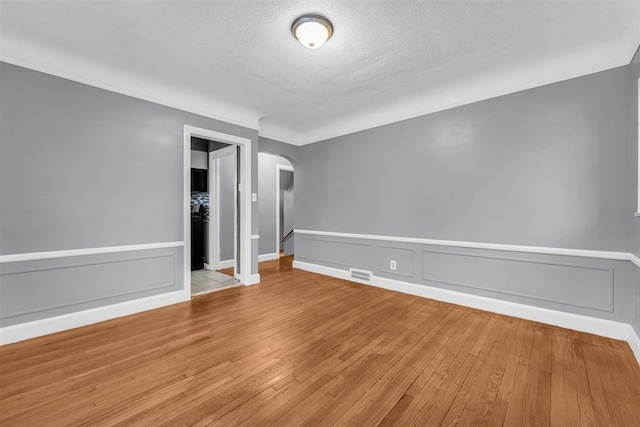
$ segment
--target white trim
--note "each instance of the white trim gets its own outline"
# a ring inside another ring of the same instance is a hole
[[[640,342],[629,324],[587,316],[553,310],[458,292],[434,287],[379,277],[370,274],[370,282],[355,279],[351,277],[350,271],[294,260],[293,267],[299,269],[377,287],[449,303],[543,323],[629,342],[640,362],[639,353],[635,350],[640,350]],[[633,332],[634,339],[630,338]]]
[[[209,165],[209,193],[211,202],[210,204],[213,208],[211,215],[212,221],[209,222],[209,233],[208,237],[209,243],[209,262],[212,270],[216,270],[220,268],[220,224],[221,211],[220,200],[220,158],[227,156],[235,155],[235,147],[234,145],[217,150],[208,153]],[[234,226],[234,245],[235,243],[235,224]],[[234,211],[236,205],[234,195]],[[233,186],[235,187],[235,177]]]
[[[258,256],[258,262],[261,262],[275,260],[279,259],[279,254],[277,253],[270,253],[268,254],[263,254]]]
[[[177,291],[124,302],[91,309],[43,319],[0,328],[0,345],[8,344],[53,333],[76,328],[112,319],[190,300],[190,292]]]
[[[239,279],[244,285],[251,280],[251,218],[252,214],[251,193],[251,139],[241,137],[192,126],[185,124],[183,132],[183,201],[184,271],[184,291],[190,293],[190,260],[191,256],[190,215],[190,182],[191,178],[190,163],[191,136],[195,136],[207,139],[235,145],[240,147],[240,173],[242,186],[236,186],[241,193],[240,206],[240,269],[241,273]]]
[[[260,283],[260,274],[256,273],[251,275],[249,281],[244,285],[248,286],[253,285]]]
[[[129,245],[91,248],[52,251],[2,255],[0,257],[0,263],[5,263],[29,261],[70,257],[91,255],[135,251],[157,249],[173,247],[180,247],[184,246],[184,242],[178,241],[173,242],[169,242]]]
[[[253,240],[257,240],[260,239],[260,235],[251,235],[251,239]]]
[[[303,132],[295,132],[289,127],[280,125],[245,109],[235,108],[228,104],[218,103],[214,100],[186,95],[184,91],[177,90],[169,90],[165,87],[145,87],[144,92],[139,92],[135,85],[137,79],[122,75],[101,76],[103,81],[109,80],[116,83],[110,84],[99,82],[74,74],[20,59],[0,55],[0,61],[52,75],[106,90],[174,108],[259,131],[259,135],[290,144],[300,146],[333,138],[445,110],[534,88],[628,65],[633,58],[638,43],[634,43],[632,54],[622,53],[616,58],[604,64],[592,65],[586,56],[580,54],[571,62],[582,64],[579,70],[571,69],[556,70],[553,75],[539,79],[539,73],[534,72],[524,81],[520,69],[506,75],[492,74],[483,80],[469,81],[459,86],[450,87],[443,93],[431,93],[413,102],[406,102],[358,115],[345,116],[342,121],[333,120],[325,126],[315,127]],[[37,58],[36,50],[31,45],[31,58]],[[608,53],[612,47],[604,45],[600,48]],[[85,70],[80,74],[91,75],[90,71]],[[594,52],[589,52],[589,56],[598,54]],[[224,111],[226,115],[217,113]]]
[[[631,325],[629,325],[629,336],[627,340],[629,344],[634,355],[640,364],[640,338]]]
[[[209,248],[207,261],[210,268],[205,264],[206,270],[216,270],[219,268],[220,254],[220,220],[219,183],[220,179],[219,170],[219,162],[213,151],[208,153],[208,171],[210,207],[210,216],[207,239]],[[213,218],[213,223],[210,219]]]
[[[191,134],[187,131],[186,124],[183,130],[183,220],[183,238],[185,244],[183,252],[183,290],[190,292],[191,284],[191,235],[190,210],[191,170]]]
[[[280,213],[280,171],[286,171],[295,172],[292,166],[277,164],[276,167],[276,175],[275,188],[276,198],[275,207],[276,213],[275,220],[276,224],[275,231],[275,252],[278,253],[280,252]]]
[[[239,187],[238,183],[239,181],[238,160],[237,158],[238,154],[236,149],[236,153],[233,158],[234,165],[233,184],[234,191],[233,192],[234,198],[233,202],[234,210],[233,233],[234,251],[234,271],[236,274],[236,279],[241,281],[241,275],[236,273],[239,271],[239,258],[243,256],[238,249],[238,217],[237,213],[238,205]]]
[[[231,285],[218,288],[205,290],[200,292],[194,293],[192,293],[191,297],[199,296],[229,289],[241,286],[243,286],[239,284],[235,284]]]
[[[235,144],[232,143],[232,145],[209,152],[209,154],[211,154],[216,158],[220,158],[236,154],[236,149]]]
[[[298,146],[302,146],[398,122],[478,102],[581,77],[628,65],[634,56],[619,51],[619,57],[604,64],[591,65],[589,58],[582,53],[576,53],[572,60],[574,64],[581,63],[580,69],[554,70],[553,75],[542,76],[538,70],[531,72],[525,78],[522,69],[505,70],[507,73],[491,73],[484,78],[469,80],[458,85],[448,85],[442,90],[420,96],[413,101],[404,100],[398,104],[393,104],[377,109],[362,110],[361,114],[345,114],[339,119],[328,121],[321,125],[295,134],[288,127],[279,132],[279,126],[269,126],[266,132],[271,139],[289,142]],[[612,45],[602,45],[599,54],[592,50],[587,56],[609,53]],[[268,126],[270,121],[263,119],[259,122],[261,128]],[[637,50],[638,42],[633,45]]]
[[[220,261],[219,265],[219,269],[223,269],[235,267],[235,260],[233,259],[230,260]]]
[[[640,258],[634,254],[633,253],[629,253],[628,255],[629,257],[629,261],[630,261],[635,265],[639,267],[640,267]]]
[[[632,257],[636,258],[640,264],[640,259],[629,253],[623,252],[574,249],[516,245],[457,241],[402,237],[349,233],[306,230],[295,229],[295,233],[300,234],[340,237],[387,241],[422,244],[483,249],[545,254],[607,259],[626,261],[633,261]]]
[[[196,98],[189,96],[183,91],[164,92],[164,96],[157,96],[162,90],[157,90],[152,94],[139,92],[125,88],[121,80],[119,85],[106,84],[44,66],[0,55],[0,61],[39,72],[101,89],[172,108],[254,130],[259,130],[259,118],[254,113],[233,109],[228,105],[217,104],[210,101],[204,103],[201,98]],[[218,114],[218,111],[233,112],[233,114],[225,115]]]
[[[637,152],[638,159],[637,168],[636,173],[637,171],[637,209],[636,216],[638,216],[638,212],[640,212],[640,78],[638,78],[637,83],[637,94],[636,92],[637,97],[636,101],[637,111],[638,116],[637,119],[637,125],[638,129],[637,134],[637,148],[638,154]],[[633,60],[633,54],[632,57]]]

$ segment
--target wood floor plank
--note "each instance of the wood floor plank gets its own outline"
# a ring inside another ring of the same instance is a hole
[[[187,302],[6,346],[0,347],[0,424],[4,426],[112,426],[359,425],[467,425],[570,426],[575,425],[640,426],[640,368],[627,343],[394,292],[292,269],[290,257],[260,264],[261,284],[250,287],[238,287],[200,296]]]

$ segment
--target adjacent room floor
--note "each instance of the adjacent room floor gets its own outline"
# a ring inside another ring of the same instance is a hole
[[[186,302],[0,348],[0,425],[7,426],[120,425],[124,426],[241,425],[421,425],[557,425],[640,426],[640,368],[627,343],[551,326],[421,298],[291,269],[291,257],[260,264],[261,284],[205,294]]]
[[[218,271],[206,270],[202,270],[196,270],[191,272],[191,291],[192,295],[197,295],[209,292],[239,285],[241,283],[231,275],[225,274]]]

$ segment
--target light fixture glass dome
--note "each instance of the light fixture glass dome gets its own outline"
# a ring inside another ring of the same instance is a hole
[[[306,47],[313,49],[320,47],[332,36],[333,31],[333,27],[330,21],[325,17],[318,15],[309,14],[301,16],[294,21],[292,25],[292,32],[298,41]]]

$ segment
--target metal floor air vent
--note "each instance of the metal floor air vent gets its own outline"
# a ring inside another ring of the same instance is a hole
[[[371,272],[360,270],[358,270],[350,269],[351,278],[354,279],[365,281],[370,281]]]

